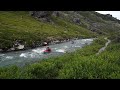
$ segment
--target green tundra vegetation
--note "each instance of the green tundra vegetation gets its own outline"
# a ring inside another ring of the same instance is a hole
[[[5,12],[1,11],[0,14],[0,43],[2,43],[0,47],[2,47],[5,45],[12,45],[11,42],[14,39],[21,39],[27,41],[29,46],[31,42],[35,40],[36,41],[40,41],[44,39],[44,37],[48,36],[64,38],[71,38],[81,36],[84,38],[95,37],[97,36],[98,38],[94,40],[92,44],[85,47],[81,49],[71,53],[67,53],[62,56],[54,57],[56,58],[51,58],[40,61],[38,61],[32,64],[29,64],[23,67],[19,67],[14,65],[13,66],[5,67],[1,67],[0,70],[0,79],[120,79],[120,32],[118,29],[118,25],[114,30],[110,28],[106,24],[106,28],[101,27],[102,29],[105,33],[101,35],[98,35],[98,34],[87,29],[85,27],[79,26],[70,22],[68,22],[60,18],[58,18],[52,17],[52,18],[55,23],[53,24],[38,21],[30,16],[29,16],[28,12],[11,12],[13,11]],[[107,41],[103,38],[108,37],[111,41],[111,42],[103,52],[98,55],[96,55],[100,48],[104,46]],[[90,12],[78,12],[83,15],[87,15],[86,17],[92,18],[94,20],[105,23],[106,21],[102,19],[97,18],[98,20],[95,19],[95,18],[91,17]],[[67,27],[67,33],[64,32],[66,29],[64,26],[68,26]],[[22,15],[24,19],[20,19],[21,15]],[[92,14],[96,15],[97,14],[93,12]],[[111,19],[107,18],[105,18],[109,20]]]
[[[59,18],[53,20],[57,23],[53,24],[51,24],[46,22],[42,22],[37,20],[29,15],[29,13],[24,11],[0,11],[0,48],[11,47],[12,47],[13,43],[13,41],[18,40],[23,40],[21,41],[26,42],[26,46],[31,46],[33,42],[41,42],[46,40],[48,36],[59,40],[60,39],[66,39],[76,37],[80,37],[84,38],[95,37],[96,34],[90,31],[89,30],[77,25],[71,23],[63,20]],[[66,29],[65,26],[68,26]]]

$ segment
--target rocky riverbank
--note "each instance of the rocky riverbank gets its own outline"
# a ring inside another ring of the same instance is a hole
[[[18,51],[32,49],[37,47],[41,47],[44,46],[57,44],[71,41],[76,40],[81,38],[79,36],[78,38],[68,39],[61,40],[63,39],[59,40],[55,40],[51,41],[53,40],[49,41],[50,40],[38,43],[37,43],[32,42],[34,43],[30,46],[28,46],[27,47],[26,42],[22,42],[21,40],[17,40],[13,43],[13,47],[7,48],[9,47],[7,47],[0,49],[0,53],[1,53],[5,52],[3,53],[7,52]],[[47,44],[44,44],[45,43]]]

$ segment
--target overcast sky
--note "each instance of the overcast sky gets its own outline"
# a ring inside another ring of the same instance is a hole
[[[114,17],[120,20],[120,11],[95,11],[100,13],[103,14],[110,14]]]

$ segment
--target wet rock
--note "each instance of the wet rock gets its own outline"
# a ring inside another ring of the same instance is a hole
[[[20,45],[16,48],[20,50],[23,49],[24,49],[24,45]]]
[[[1,52],[4,50],[0,49],[0,53]]]
[[[2,48],[2,52],[5,52],[9,49],[6,47],[4,48]]]
[[[43,46],[47,46],[49,44],[47,42],[43,42],[42,45]]]
[[[16,49],[14,48],[10,48],[11,51],[14,51]]]

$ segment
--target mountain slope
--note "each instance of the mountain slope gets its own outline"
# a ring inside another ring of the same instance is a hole
[[[16,11],[18,12],[0,12],[0,41],[1,39],[0,45],[4,45],[1,47],[4,47],[10,44],[15,39],[23,40],[26,42],[28,46],[32,45],[33,40],[34,42],[39,41],[40,43],[46,39],[48,40],[47,36],[48,37],[54,37],[54,41],[56,39],[66,39],[76,37],[86,38],[91,37],[96,37],[97,35],[97,39],[95,39],[91,45],[86,46],[83,48],[72,53],[67,53],[62,56],[54,58],[48,58],[50,59],[40,61],[26,66],[22,68],[20,67],[15,66],[11,66],[0,68],[0,78],[5,79],[59,79],[120,79],[120,24],[119,20],[116,19],[110,15],[104,15],[97,13],[93,11],[52,11],[46,12],[48,11],[40,11],[20,12]],[[103,37],[108,37],[112,41],[103,52],[97,55],[96,54],[99,50],[99,49],[103,47],[107,41]]]
[[[21,11],[0,11],[0,49],[7,50],[9,48],[13,47],[14,43],[18,42],[25,45],[26,47],[30,46],[29,47],[33,46],[33,44],[39,44],[46,40],[48,40],[47,38],[51,37],[54,41],[55,38],[56,40],[65,39],[76,37],[82,37],[84,38],[91,37],[95,36],[95,34],[87,29],[84,28],[80,26],[73,24],[70,23],[61,19],[55,20],[60,24],[53,24],[46,22],[39,21],[29,15],[29,12]],[[68,25],[68,28],[65,28],[64,24]]]
[[[27,49],[29,47],[34,47],[39,46],[45,41],[49,42],[57,40],[65,40],[75,38],[77,37],[82,38],[86,38],[95,37],[101,35],[107,35],[108,37],[115,36],[115,35],[120,33],[120,21],[116,19],[110,15],[103,15],[93,11],[0,11],[0,51],[4,51],[11,50],[10,48],[16,48],[15,44],[18,43],[21,45],[23,45],[26,47],[23,49]]]
[[[94,31],[99,33],[100,32],[101,34],[105,34],[110,32],[119,30],[120,26],[120,20],[116,19],[117,18],[111,17],[113,16],[108,14],[106,15],[100,14],[96,12],[92,11],[50,11],[52,12],[48,11],[34,11],[32,12],[31,10],[30,15],[38,19],[39,20],[46,21],[51,22],[49,21],[53,22],[54,21],[52,17],[60,18],[64,20],[65,21],[72,22],[70,23],[75,24],[83,27],[88,29],[92,31]],[[114,30],[115,29],[117,30]]]

